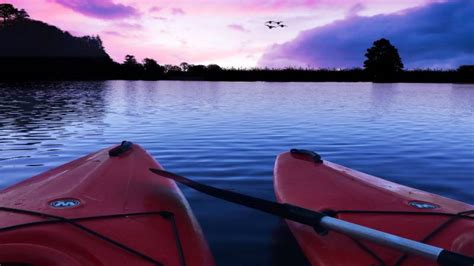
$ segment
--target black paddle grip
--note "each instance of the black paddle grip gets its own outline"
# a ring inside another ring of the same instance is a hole
[[[438,256],[438,257],[437,261],[439,265],[446,266],[473,266],[474,264],[474,258],[466,256],[456,253],[445,250],[443,250]]]
[[[120,155],[126,152],[132,148],[133,144],[132,142],[126,141],[122,141],[122,143],[118,146],[110,150],[109,151],[109,156],[111,157],[115,157]]]
[[[299,154],[309,156],[312,158],[315,163],[321,163],[323,162],[320,155],[315,152],[311,151],[312,150],[298,149],[292,149],[291,148],[290,153],[295,154]]]
[[[283,204],[287,211],[285,218],[304,224],[314,227],[313,228],[316,232],[321,235],[327,235],[328,230],[320,225],[321,219],[327,215],[321,212],[317,212],[286,203],[287,204]]]

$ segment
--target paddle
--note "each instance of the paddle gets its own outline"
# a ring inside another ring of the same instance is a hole
[[[169,172],[163,170],[150,168],[150,171],[160,176],[172,179],[182,184],[211,196],[262,211],[293,221],[308,225],[312,227],[319,232],[323,228],[336,231],[345,234],[354,238],[366,240],[412,254],[422,256],[443,265],[474,266],[474,258],[466,256],[440,248],[387,233],[331,217],[323,213],[314,211],[288,204],[282,204],[213,187],[196,182],[182,176]]]

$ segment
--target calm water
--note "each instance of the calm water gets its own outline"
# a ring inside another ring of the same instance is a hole
[[[250,83],[200,82],[143,82],[112,81],[108,82],[75,82],[0,84],[0,189],[78,157],[126,139],[141,144],[167,169],[213,185],[273,200],[272,169],[276,155],[293,147],[312,149],[322,154],[325,159],[403,184],[474,204],[474,85],[334,83]],[[207,237],[219,265],[287,265],[290,260],[296,264],[304,264],[304,260],[287,228],[279,219],[220,201],[187,189],[183,189]]]

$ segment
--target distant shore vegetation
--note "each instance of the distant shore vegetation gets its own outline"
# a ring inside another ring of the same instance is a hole
[[[286,68],[282,69],[260,68],[245,69],[241,68],[224,68],[216,64],[203,65],[184,62],[178,65],[161,64],[152,58],[146,58],[140,62],[132,55],[127,55],[121,63],[114,62],[106,52],[99,36],[76,37],[55,27],[42,22],[30,19],[29,14],[24,9],[19,10],[10,4],[0,4],[0,63],[0,80],[6,81],[39,80],[105,80],[114,79],[137,80],[195,80],[218,81],[270,81],[281,82],[290,81],[313,82],[403,82],[446,83],[474,83],[474,65],[466,65],[452,70],[438,69],[425,69],[405,70],[402,60],[396,48],[388,40],[383,38],[374,41],[372,47],[368,47],[365,60],[362,68],[336,69]]]
[[[373,70],[369,68],[333,69],[289,68],[278,69],[266,68],[223,68],[216,64],[204,65],[195,65],[184,62],[178,65],[160,65],[153,59],[148,58],[144,59],[142,63],[137,62],[132,55],[127,55],[125,60],[120,66],[121,71],[120,78],[132,80],[194,80],[217,81],[270,81],[281,82],[290,81],[313,82],[387,82],[423,82],[446,83],[470,83],[474,82],[474,66],[462,66],[455,70],[433,69],[421,69],[389,71],[383,69]]]

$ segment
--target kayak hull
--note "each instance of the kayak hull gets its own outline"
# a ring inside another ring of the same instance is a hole
[[[117,156],[109,156],[109,149],[102,150],[71,162],[24,181],[0,192],[0,245],[0,262],[18,262],[40,265],[215,265],[207,244],[187,202],[174,181],[150,173],[149,168],[162,168],[145,150],[138,145],[133,144],[129,150]],[[14,210],[26,210],[44,214],[22,213]]]
[[[274,185],[277,201],[281,203],[287,203],[316,211],[324,211],[337,218],[414,240],[423,242],[466,255],[474,256],[474,206],[394,183],[326,161],[318,163],[304,155],[288,153],[283,153],[277,157],[274,174]],[[318,234],[308,226],[288,221],[289,226],[303,251],[312,265],[394,265],[437,265],[425,259],[414,256],[406,256],[400,252],[365,241],[358,241],[337,232],[329,232],[325,235]],[[450,215],[464,212],[466,217],[461,218]]]

